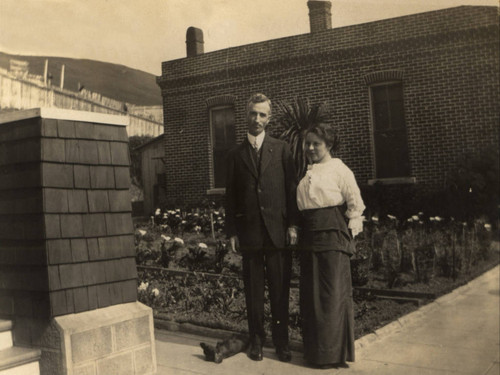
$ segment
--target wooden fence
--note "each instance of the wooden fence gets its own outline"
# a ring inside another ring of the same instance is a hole
[[[53,87],[46,87],[43,83],[38,81],[13,77],[4,69],[0,69],[0,110],[5,109],[25,109],[43,107],[54,107],[75,110],[129,116],[131,122],[127,127],[127,132],[129,136],[142,135],[147,135],[155,137],[163,133],[163,125],[162,123],[117,109],[123,107],[123,103],[99,95],[99,100],[81,96],[77,93]]]

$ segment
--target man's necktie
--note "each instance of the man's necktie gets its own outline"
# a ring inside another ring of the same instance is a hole
[[[258,162],[260,158],[260,157],[258,145],[256,139],[253,145],[253,149],[254,148],[257,159]]]

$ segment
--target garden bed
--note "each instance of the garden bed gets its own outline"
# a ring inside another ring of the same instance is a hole
[[[352,269],[354,289],[355,337],[359,338],[416,309],[421,305],[462,285],[499,263],[498,249],[492,249],[492,233],[485,223],[465,224],[442,220],[419,219],[401,223],[390,217],[380,224],[378,219],[366,223],[364,232],[357,242],[358,252],[352,262]],[[213,210],[185,213],[173,210],[156,216],[148,223],[138,226],[136,232],[136,243],[139,283],[139,300],[153,308],[155,317],[161,320],[244,333],[247,329],[243,284],[241,278],[241,256],[228,251],[220,231],[223,225],[223,213]],[[293,278],[290,299],[290,340],[301,341],[300,326],[298,279],[299,266],[297,253],[294,251]],[[270,318],[270,306],[265,304],[265,314],[268,329]]]

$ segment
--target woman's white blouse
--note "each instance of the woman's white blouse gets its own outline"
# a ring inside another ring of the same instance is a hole
[[[363,212],[365,208],[360,192],[353,173],[339,158],[334,158],[324,163],[318,163],[309,165],[305,176],[299,183],[297,190],[297,202],[299,210],[303,210],[335,206],[347,203],[346,217],[350,219],[349,228],[354,229],[353,233],[362,231]]]

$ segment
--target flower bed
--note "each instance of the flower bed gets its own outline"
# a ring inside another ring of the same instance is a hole
[[[152,307],[154,312],[177,322],[187,322],[213,328],[220,328],[243,332],[247,331],[245,304],[241,275],[241,256],[229,252],[222,234],[224,215],[221,210],[206,209],[189,212],[174,210],[163,212],[157,211],[148,223],[137,225],[135,237],[139,278],[138,288],[140,301]],[[365,223],[365,230],[357,239],[357,253],[351,263],[354,285],[375,288],[393,288],[410,291],[430,292],[441,295],[462,284],[489,268],[498,263],[498,253],[492,252],[490,246],[492,239],[491,227],[484,222],[464,223],[438,217],[427,218],[421,213],[402,221],[391,215],[381,219],[374,217]],[[414,303],[400,303],[390,300],[382,300],[371,294],[361,293],[355,289],[354,293],[356,329],[355,336],[360,337],[417,308]],[[292,339],[300,340],[300,325],[298,281],[299,265],[297,252],[294,252],[293,275],[290,303],[290,333]],[[268,327],[270,320],[270,306],[265,304],[265,314]]]

